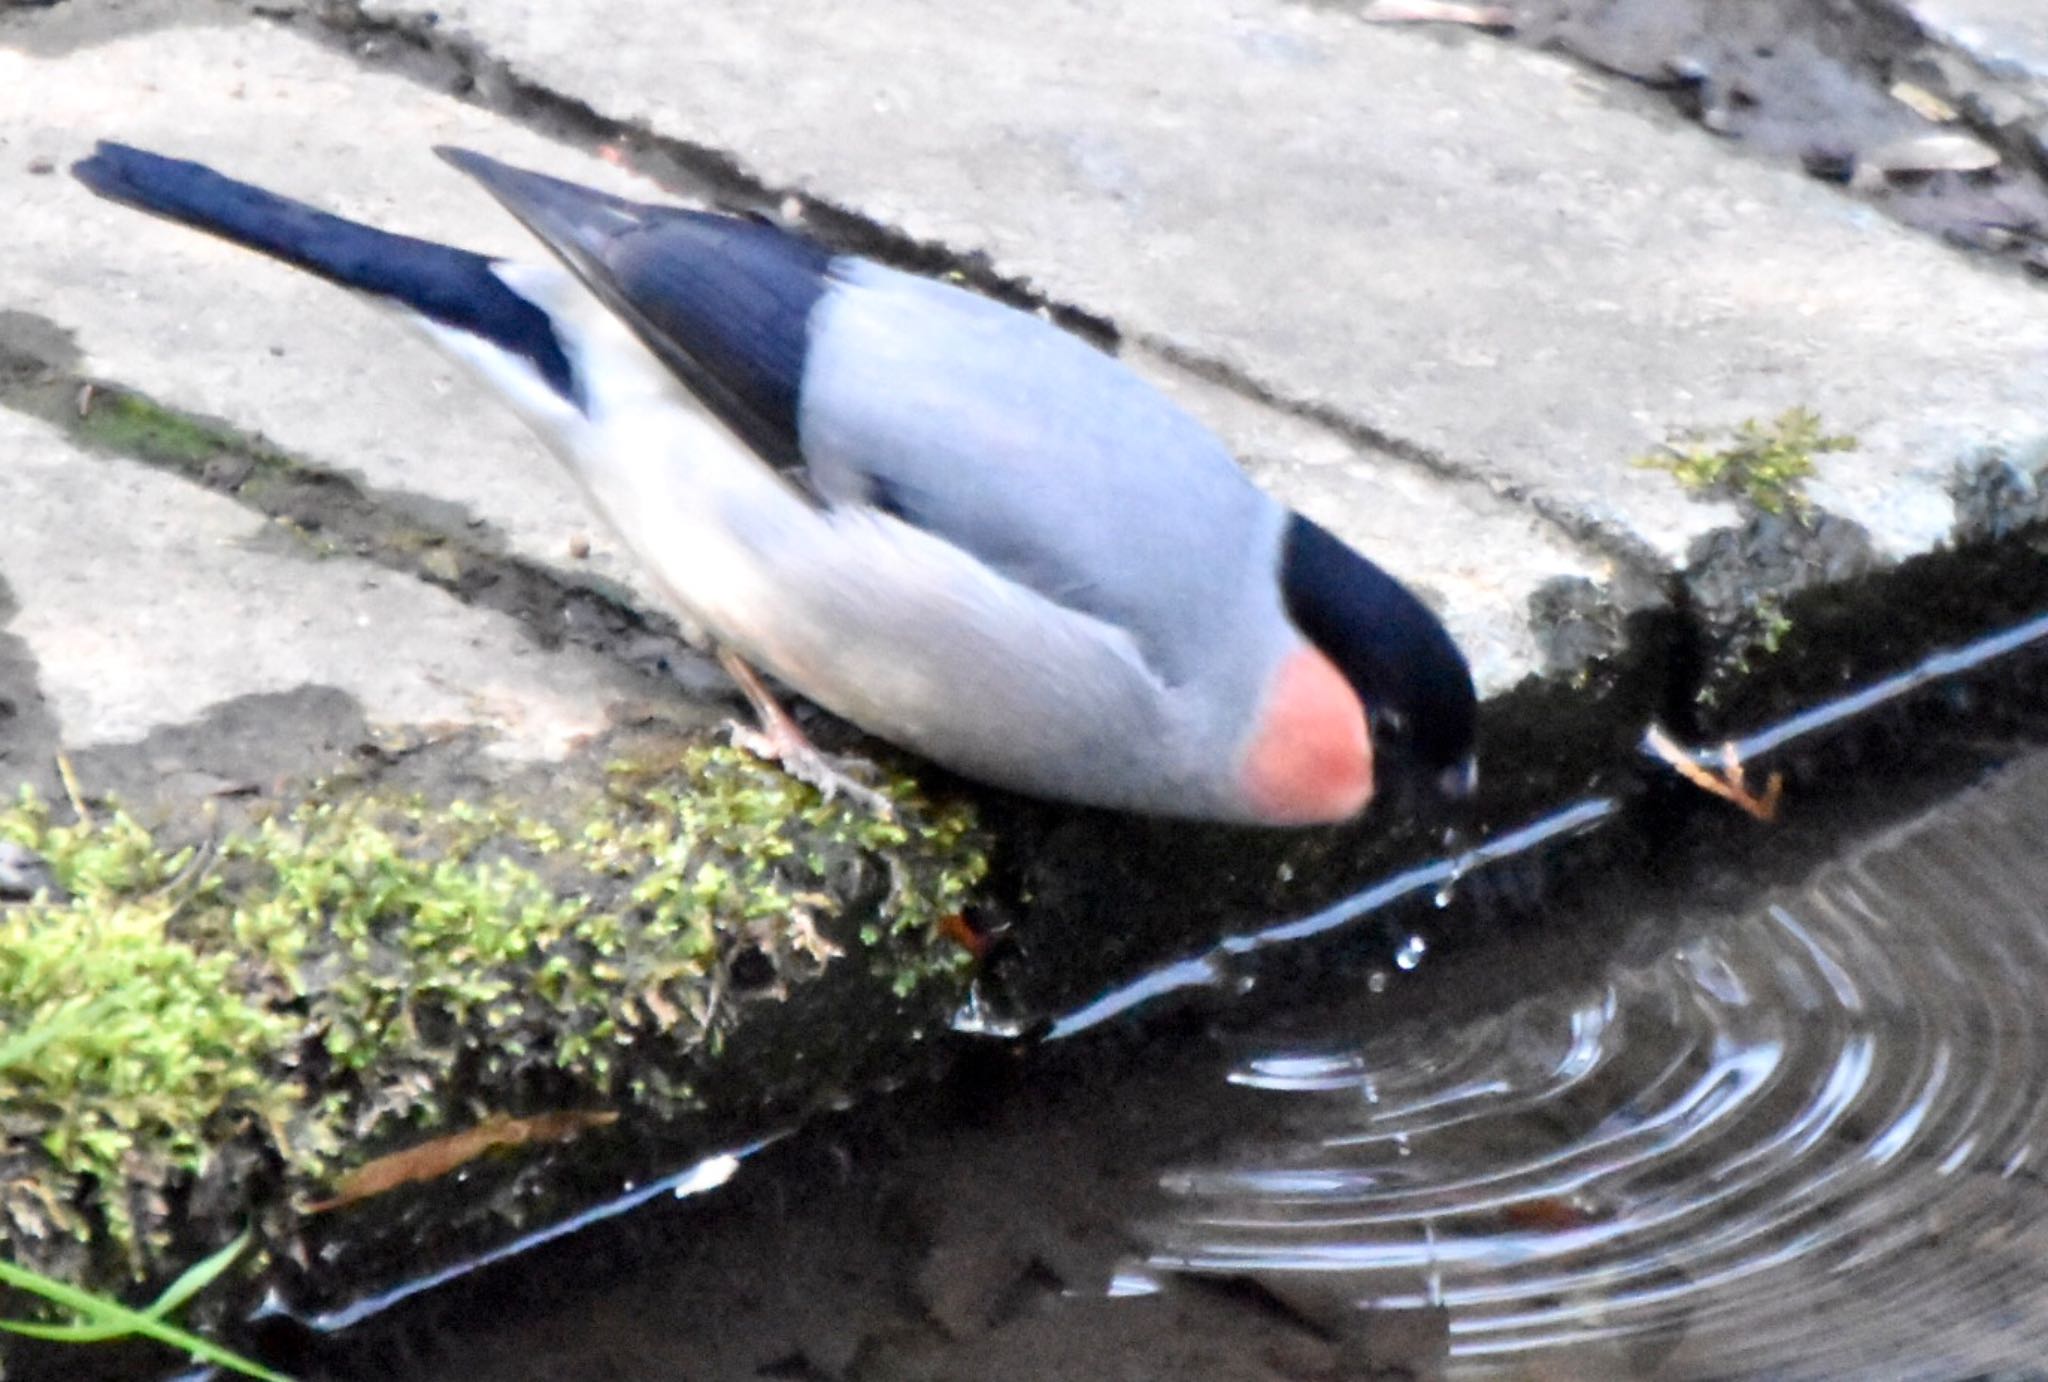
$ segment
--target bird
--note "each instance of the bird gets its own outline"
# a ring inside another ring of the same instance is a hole
[[[1253,484],[1221,439],[1115,356],[1039,315],[943,280],[835,249],[764,218],[630,200],[451,146],[434,151],[488,192],[550,253],[498,258],[353,222],[182,159],[104,140],[71,170],[93,193],[269,255],[395,309],[505,401],[554,451],[696,641],[709,644],[758,712],[742,741],[826,789],[863,787],[811,744],[760,672],[871,734],[971,779],[1041,799],[1151,816],[1285,828],[1350,821],[1395,777],[1448,801],[1470,797],[1477,781],[1475,691],[1468,664],[1438,617],[1378,564]]]

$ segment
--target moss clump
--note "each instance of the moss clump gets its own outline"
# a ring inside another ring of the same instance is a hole
[[[1705,708],[1720,705],[1725,685],[1732,679],[1747,678],[1756,672],[1765,660],[1777,657],[1795,626],[1781,595],[1763,592],[1746,597],[1741,607],[1723,626],[1722,647],[1714,662],[1714,674],[1702,680],[1694,693],[1695,703]]]
[[[124,814],[64,827],[31,795],[0,815],[0,835],[41,855],[60,890],[0,909],[1,1149],[37,1207],[29,1220],[10,1202],[1,1223],[14,1257],[39,1232],[117,1246],[137,1274],[169,1239],[169,1194],[238,1136],[280,1163],[290,1193],[308,1193],[370,1148],[488,1110],[601,1106],[657,1122],[694,1108],[693,1088],[738,1012],[721,998],[733,956],[751,952],[784,990],[834,963],[865,965],[873,987],[901,998],[931,978],[958,979],[966,959],[933,925],[964,904],[987,868],[969,809],[925,804],[907,783],[890,784],[902,823],[879,820],[732,749],[695,747],[654,767],[615,766],[600,786],[537,805],[443,803],[334,790],[201,848],[170,848]]]
[[[167,1182],[176,1172],[195,1170],[210,1149],[247,1121],[284,1118],[293,1092],[278,1081],[274,1057],[291,1042],[296,1023],[231,982],[236,955],[193,946],[176,935],[178,915],[189,906],[217,906],[218,885],[192,876],[192,851],[165,854],[139,825],[120,814],[99,825],[53,826],[46,808],[26,793],[15,808],[0,814],[0,836],[40,852],[69,897],[0,909],[0,1105],[8,1113],[7,1142],[31,1135],[48,1172],[39,1198],[53,1211],[48,1225],[83,1239],[87,1220],[67,1210],[83,1195],[93,1194],[111,1240],[132,1250],[134,1235],[130,1196],[93,1190]],[[10,1217],[21,1223],[26,1205],[10,1204]]]
[[[1637,458],[1635,465],[1667,471],[1692,493],[1733,500],[1774,515],[1803,515],[1808,507],[1803,491],[1803,482],[1813,474],[1815,455],[1853,450],[1859,444],[1853,435],[1825,433],[1817,415],[1804,408],[1792,408],[1767,423],[1747,419],[1737,427],[1731,444],[1717,449],[1698,444],[1667,447],[1668,453]]]
[[[899,777],[882,790],[898,806],[898,820],[883,820],[851,802],[822,800],[815,790],[733,748],[694,749],[684,757],[689,789],[680,790],[627,761],[612,765],[611,810],[587,820],[575,845],[576,858],[589,872],[626,883],[632,903],[658,932],[681,943],[706,941],[717,918],[737,918],[757,932],[760,921],[792,922],[795,943],[820,958],[830,947],[817,937],[818,912],[832,901],[818,889],[862,860],[878,860],[887,872],[887,891],[857,927],[861,944],[877,946],[889,936],[926,933],[948,914],[963,908],[988,868],[971,812],[960,805],[936,811],[919,802],[915,783]],[[943,968],[957,970],[960,952],[942,948]]]
[[[113,453],[196,470],[220,456],[238,451],[244,443],[231,429],[158,405],[143,396],[124,390],[96,388],[81,401],[73,427],[74,434],[84,441]]]

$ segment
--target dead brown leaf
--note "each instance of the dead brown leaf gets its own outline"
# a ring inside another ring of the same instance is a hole
[[[405,1184],[436,1179],[446,1175],[491,1150],[534,1143],[567,1141],[592,1128],[609,1125],[618,1119],[616,1111],[553,1111],[524,1118],[495,1115],[468,1129],[443,1136],[376,1158],[339,1178],[333,1196],[304,1205],[305,1214],[323,1213],[384,1193]]]
[[[1954,123],[1961,115],[1951,103],[1924,87],[1901,79],[1890,85],[1889,95],[1925,119],[1935,123]]]

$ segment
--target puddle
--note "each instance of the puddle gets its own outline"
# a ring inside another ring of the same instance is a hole
[[[1317,1318],[1332,1307],[1445,1308],[1449,1376],[1484,1376],[1544,1359],[1562,1377],[1588,1369],[1681,1376],[1968,1376],[2048,1359],[2048,1182],[2048,1012],[2040,1001],[2048,942],[2048,757],[2032,757],[1983,789],[1861,846],[1808,881],[1735,914],[1693,918],[1659,955],[1541,991],[1478,1020],[1450,1014],[1290,1042],[1252,1034],[1225,1077],[1268,1100],[1279,1128],[1212,1158],[1161,1169],[1168,1208],[1148,1221],[1145,1270],[1246,1276]]]

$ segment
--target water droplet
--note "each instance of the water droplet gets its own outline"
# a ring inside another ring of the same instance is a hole
[[[1448,830],[1445,836],[1445,846],[1450,855],[1446,876],[1432,898],[1437,909],[1447,909],[1455,899],[1456,889],[1469,869],[1471,860],[1469,853],[1459,852],[1459,838],[1456,830]]]
[[[1395,954],[1395,964],[1404,971],[1412,971],[1419,965],[1427,950],[1427,942],[1419,935],[1411,935],[1402,944]]]
[[[1377,995],[1385,992],[1390,978],[1385,971],[1375,970],[1369,976],[1367,980],[1367,986],[1370,993]]]

